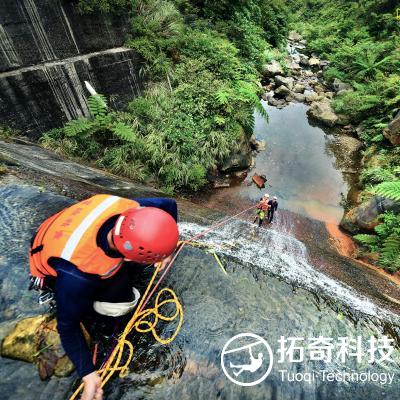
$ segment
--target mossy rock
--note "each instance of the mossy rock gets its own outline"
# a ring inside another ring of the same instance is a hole
[[[74,368],[73,364],[66,355],[61,343],[59,335],[57,331],[57,324],[56,319],[48,315],[42,315],[34,317],[27,318],[18,322],[10,333],[5,338],[2,344],[1,355],[5,357],[29,362],[37,364],[40,377],[45,380],[52,375],[62,377],[70,375]]]
[[[2,343],[1,354],[4,357],[30,362],[34,362],[36,360],[36,356],[38,345],[38,332],[40,328],[48,319],[48,315],[39,315],[41,316],[27,318],[18,322],[12,332],[7,335]]]
[[[60,377],[64,377],[68,376],[74,371],[74,367],[68,356],[65,355],[59,359],[58,360],[55,366],[54,373],[55,376]]]
[[[380,223],[379,216],[387,211],[392,211],[396,213],[400,213],[400,202],[377,196],[372,196],[371,198],[365,201],[358,206],[353,208],[346,212],[341,221],[339,226],[353,234],[363,232],[374,233],[374,228]]]
[[[1,163],[0,164],[0,176],[5,174],[8,173],[8,169],[7,166]]]

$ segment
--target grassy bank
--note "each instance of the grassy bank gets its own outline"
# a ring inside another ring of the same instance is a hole
[[[356,1],[334,0],[329,2],[320,0],[296,0],[287,3],[291,10],[291,27],[301,32],[307,40],[307,47],[332,63],[324,73],[324,77],[329,84],[336,78],[350,84],[354,90],[344,92],[335,97],[333,104],[336,111],[349,116],[352,123],[358,127],[359,135],[366,145],[360,179],[362,190],[359,199],[361,203],[378,194],[396,201],[400,200],[400,147],[393,145],[383,134],[383,130],[398,112],[400,107],[400,23],[395,20],[396,1],[384,0],[375,1],[367,0]],[[355,236],[368,252],[379,253],[379,264],[390,272],[400,270],[400,216],[392,212],[386,212],[381,216],[373,234],[361,233]]]
[[[141,72],[148,83],[144,94],[130,102],[124,112],[117,112],[107,108],[106,99],[101,96],[95,96],[90,99],[91,118],[84,118],[67,123],[65,127],[45,133],[41,141],[45,146],[59,151],[66,155],[96,162],[98,166],[135,179],[144,179],[151,177],[168,190],[183,188],[196,190],[206,183],[207,171],[217,168],[237,147],[239,142],[252,134],[254,122],[253,114],[254,108],[265,114],[259,102],[260,89],[259,85],[260,73],[273,45],[278,47],[287,35],[287,17],[285,5],[279,0],[260,2],[253,0],[211,2],[206,0],[80,0],[76,6],[84,13],[97,11],[106,12],[129,13],[131,20],[131,33],[125,44],[137,51],[146,62]]]

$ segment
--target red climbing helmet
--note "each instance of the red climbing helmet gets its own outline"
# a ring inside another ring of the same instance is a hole
[[[152,207],[144,207],[142,208],[132,208],[127,210],[120,215],[115,224],[113,231],[113,240],[116,247],[121,254],[127,259],[144,264],[150,264],[158,262],[173,253],[177,245],[179,234],[177,224],[173,217],[166,212],[160,209]]]

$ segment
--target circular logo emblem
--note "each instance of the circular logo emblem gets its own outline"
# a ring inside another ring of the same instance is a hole
[[[265,380],[272,370],[273,362],[273,353],[271,348],[267,341],[258,335],[251,333],[241,333],[231,338],[224,346],[221,355],[221,365],[224,373],[229,380],[234,383],[241,386],[253,386],[258,384]]]

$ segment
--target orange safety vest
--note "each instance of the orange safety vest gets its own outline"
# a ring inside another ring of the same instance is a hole
[[[257,209],[264,211],[267,211],[269,207],[268,203],[269,202],[265,200],[261,200],[257,206]]]
[[[61,258],[72,263],[82,272],[100,275],[104,279],[116,274],[123,262],[123,258],[114,258],[107,256],[103,250],[96,243],[97,234],[100,228],[110,217],[120,214],[130,208],[140,207],[138,202],[116,196],[101,194],[77,203],[46,219],[40,226],[34,238],[29,257],[31,275],[40,278],[47,276],[57,276],[57,272],[48,264],[49,259],[53,257]]]

